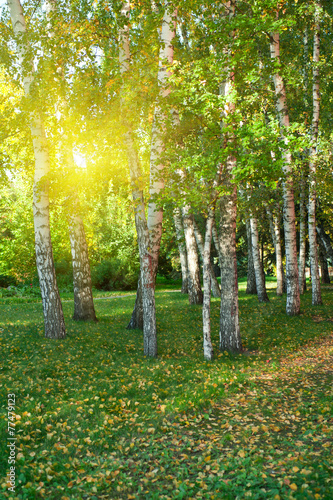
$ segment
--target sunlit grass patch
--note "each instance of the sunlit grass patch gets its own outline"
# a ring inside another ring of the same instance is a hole
[[[60,342],[45,339],[43,335],[42,308],[40,303],[1,305],[0,338],[2,351],[1,382],[1,433],[0,463],[4,476],[7,472],[6,427],[6,404],[8,391],[16,393],[18,421],[16,429],[18,440],[16,497],[20,499],[125,498],[275,498],[331,498],[332,393],[331,343],[316,345],[317,340],[332,333],[332,289],[323,287],[324,306],[312,308],[310,291],[302,297],[302,315],[289,319],[285,314],[285,297],[277,298],[273,289],[269,291],[270,303],[264,304],[240,291],[240,320],[244,345],[255,354],[233,356],[218,351],[219,300],[212,299],[212,331],[215,359],[209,363],[203,361],[200,306],[189,306],[187,297],[178,292],[158,291],[156,296],[158,327],[159,358],[150,360],[143,356],[142,332],[126,330],[134,302],[134,296],[95,301],[99,323],[76,323],[72,320],[73,302],[63,303],[68,336]],[[10,497],[2,479],[1,498]],[[307,350],[299,350],[310,341],[314,345]]]

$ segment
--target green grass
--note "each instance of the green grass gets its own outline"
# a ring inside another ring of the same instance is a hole
[[[324,307],[312,307],[310,291],[302,297],[302,315],[289,319],[285,314],[285,298],[275,297],[274,280],[268,282],[270,304],[259,304],[256,297],[245,295],[244,280],[240,280],[240,317],[242,337],[245,346],[253,355],[231,356],[218,351],[219,300],[212,299],[212,320],[215,361],[208,363],[202,360],[201,307],[189,306],[187,296],[161,289],[156,293],[159,357],[155,360],[146,359],[142,352],[142,332],[126,330],[136,295],[95,301],[99,323],[75,323],[72,319],[73,301],[63,302],[68,337],[60,342],[43,338],[42,303],[8,303],[9,297],[0,304],[0,338],[2,357],[0,376],[1,411],[0,428],[2,437],[0,445],[0,498],[35,499],[189,499],[193,498],[240,499],[329,499],[333,498],[332,463],[332,422],[333,290],[329,285],[323,288]],[[8,493],[5,478],[8,469],[7,428],[7,393],[16,393],[17,435],[16,494]]]

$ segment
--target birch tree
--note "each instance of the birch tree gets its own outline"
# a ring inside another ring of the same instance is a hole
[[[280,230],[280,226],[279,207],[272,213],[271,209],[267,209],[267,213],[269,218],[270,229],[276,257],[276,268],[277,284],[277,288],[276,292],[278,296],[282,296],[283,294],[284,273],[282,257],[281,234]]]
[[[236,164],[236,159],[234,155],[230,154],[227,159],[222,175],[223,183],[227,192],[221,196],[220,203],[219,247],[221,258],[221,293],[220,326],[219,332],[220,340],[220,349],[223,351],[238,352],[242,351],[239,322],[238,291],[237,261],[236,250],[236,227],[237,205],[237,186],[232,181]],[[231,64],[232,52],[232,43],[235,35],[233,32],[230,36],[230,42],[227,52],[228,66],[225,72],[225,78],[220,87],[220,94],[225,97],[225,105],[222,126],[222,132],[224,135],[225,145],[232,146],[234,141],[233,132],[227,131],[225,125],[225,121],[230,119],[235,111],[235,105],[233,100],[234,82],[234,73]],[[235,0],[231,0],[225,4],[231,20],[235,14]]]
[[[205,246],[206,236],[204,241],[199,228],[194,218],[193,217],[193,222],[194,232],[197,244],[202,260],[204,259]],[[218,298],[221,296],[219,284],[216,278],[214,270],[209,259],[209,262],[207,263],[207,267],[211,275],[211,288],[213,297]],[[208,225],[210,231],[212,232],[212,228],[214,217],[214,212],[210,219]],[[210,256],[210,243],[207,242],[208,247],[209,251],[209,258]],[[209,240],[211,242],[211,236]],[[207,226],[207,221],[206,224]]]
[[[209,361],[213,359],[213,349],[211,339],[210,307],[210,298],[211,288],[212,272],[210,260],[210,255],[212,235],[212,231],[215,212],[215,206],[209,208],[206,224],[205,238],[202,255],[203,261],[203,282],[204,286],[202,314],[203,320],[203,342],[204,358]]]
[[[256,295],[257,293],[255,274],[253,259],[252,248],[252,242],[251,231],[250,220],[248,219],[247,218],[246,223],[247,240],[248,252],[247,275],[247,284],[246,293]]]
[[[259,302],[270,302],[266,291],[265,278],[260,258],[259,247],[259,240],[257,223],[257,219],[252,215],[250,219],[252,250],[253,262],[255,273],[257,294],[258,296]]]
[[[186,248],[184,231],[180,209],[179,208],[175,208],[173,213],[174,223],[176,231],[176,235],[177,239],[180,258],[181,269],[182,277],[182,284],[181,293],[187,294],[189,290],[189,286],[188,282],[189,278],[188,273],[189,273],[188,268],[188,264]]]
[[[306,286],[305,275],[306,253],[306,219],[305,196],[305,183],[302,175],[300,190],[300,226],[299,230],[300,234],[300,240],[299,263],[299,282],[300,294],[304,293]]]
[[[203,304],[203,297],[200,280],[200,273],[199,260],[193,224],[193,216],[190,212],[189,206],[185,206],[182,210],[187,255],[189,276],[188,288],[189,302],[191,304]]]
[[[283,79],[277,68],[273,76],[276,99],[276,107],[279,120],[281,137],[284,143],[283,160],[283,170],[284,176],[283,189],[284,211],[284,226],[285,240],[286,262],[287,298],[286,310],[287,314],[292,316],[300,314],[300,299],[298,273],[296,238],[295,213],[294,195],[292,171],[292,161],[291,154],[288,147],[288,138],[289,118],[285,87]],[[280,42],[279,33],[275,32],[270,34],[270,52],[272,61],[276,64],[276,69],[280,63]]]
[[[154,112],[151,146],[150,163],[150,178],[148,212],[147,224],[149,233],[150,245],[150,254],[151,256],[155,283],[158,266],[158,258],[161,240],[162,232],[163,211],[156,199],[164,187],[164,166],[161,162],[161,156],[164,149],[163,136],[165,129],[166,117],[161,109],[160,105],[156,105]],[[170,74],[168,68],[173,62],[173,48],[172,41],[175,36],[177,11],[171,8],[170,4],[166,3],[164,7],[164,13],[162,22],[161,37],[161,45],[159,55],[159,65],[157,77],[160,90],[160,99],[165,99],[169,95],[171,90],[167,82]],[[130,322],[127,328],[140,328],[144,321],[140,316],[143,308],[139,301],[143,295],[141,288],[143,281],[139,279],[135,305]]]
[[[70,201],[68,205],[69,233],[71,250],[73,274],[74,309],[73,320],[97,321],[94,305],[92,291],[91,273],[88,252],[88,247],[86,239],[84,226],[79,208],[80,204],[78,195],[76,189],[71,189]],[[57,116],[63,140],[59,141],[58,147],[61,151],[64,162],[67,175],[70,170],[74,171],[75,165],[73,155],[73,146],[72,141],[68,141],[68,134],[65,128],[66,116],[68,113],[68,105],[67,101],[64,97],[60,99],[60,105],[57,110]],[[48,23],[48,37],[53,38],[54,34],[52,28],[53,17],[56,12],[56,8],[57,4],[56,0],[47,0],[45,4]],[[57,74],[64,84],[66,83],[63,68],[60,64],[57,69]]]
[[[313,107],[312,130],[312,143],[309,166],[309,191],[308,214],[308,229],[309,237],[310,257],[312,292],[312,305],[322,305],[319,271],[318,266],[318,255],[316,235],[316,151],[317,147],[320,105],[319,74],[320,36],[320,2],[316,0],[315,9],[315,21],[313,51]]]
[[[88,254],[88,249],[83,222],[78,207],[78,201],[76,198],[73,208],[69,217],[69,232],[71,249],[73,272],[74,306],[73,320],[97,321],[92,294],[92,286],[90,266]]]
[[[143,327],[144,349],[144,355],[151,357],[157,357],[157,351],[156,317],[155,298],[155,284],[154,267],[150,250],[150,239],[145,210],[144,198],[141,183],[143,176],[130,122],[126,118],[126,113],[123,106],[122,112],[123,114],[122,118],[124,129],[124,143],[126,148],[130,175],[136,227],[140,258],[140,275],[142,290]],[[122,14],[126,20],[124,27],[120,30],[119,59],[121,75],[124,79],[130,70],[130,49],[128,19],[130,10],[130,2],[125,2],[122,7]]]
[[[30,101],[30,127],[33,145],[35,161],[35,166],[33,196],[33,207],[35,239],[36,262],[42,298],[44,316],[45,332],[45,337],[57,339],[64,338],[66,334],[63,314],[55,272],[52,249],[49,214],[49,177],[50,163],[47,140],[42,115],[38,110],[33,109],[31,94],[31,87],[34,81],[33,70],[33,61],[29,55],[29,48],[27,38],[27,30],[22,7],[19,0],[7,0],[13,28],[17,41],[17,46],[23,74],[23,83],[25,95]],[[29,70],[25,71],[25,66],[30,66]]]

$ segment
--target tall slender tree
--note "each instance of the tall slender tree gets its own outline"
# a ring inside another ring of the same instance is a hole
[[[202,260],[204,259],[205,245],[205,241],[202,236],[199,228],[194,218],[193,217],[193,222],[194,232],[197,244]],[[221,296],[220,289],[215,273],[210,261],[207,265],[211,276],[211,288],[213,296],[216,298]],[[212,231],[212,226],[214,218],[214,213],[210,218],[208,226],[209,230]],[[209,256],[210,254],[210,247],[207,242],[209,250]]]
[[[140,275],[142,291],[143,327],[144,349],[144,355],[151,357],[157,357],[157,349],[156,317],[155,298],[155,284],[154,267],[150,250],[150,239],[145,209],[144,197],[141,182],[143,175],[133,135],[131,124],[127,117],[123,106],[122,111],[123,115],[122,118],[124,130],[124,143],[126,148],[130,175],[135,217],[135,220],[138,242],[140,258]],[[119,55],[120,71],[124,79],[130,70],[130,57],[129,24],[130,3],[126,1],[122,7],[122,14],[125,19],[124,25],[119,34],[120,41],[119,46]]]
[[[318,262],[318,253],[316,235],[316,155],[318,134],[320,107],[320,93],[319,70],[320,42],[320,14],[321,8],[319,0],[315,4],[315,21],[313,51],[313,107],[312,130],[312,143],[309,166],[309,191],[308,214],[308,225],[310,256],[311,276],[312,290],[312,305],[321,305],[322,303]]]
[[[266,291],[264,271],[262,265],[260,258],[259,247],[259,241],[257,221],[256,217],[252,215],[250,219],[251,234],[252,248],[252,252],[255,274],[257,291],[259,302],[270,302]]]
[[[198,252],[195,237],[193,222],[193,214],[190,213],[190,209],[187,204],[182,210],[187,255],[189,275],[188,292],[190,304],[203,304],[203,296],[200,281],[200,272]]]
[[[155,106],[152,133],[150,161],[150,178],[148,212],[147,224],[149,233],[150,245],[150,254],[152,262],[155,283],[156,275],[158,267],[158,259],[162,233],[163,210],[157,200],[157,198],[164,186],[164,169],[165,167],[161,161],[161,156],[164,150],[163,135],[165,129],[166,117],[159,104]],[[159,65],[157,77],[160,90],[160,98],[165,99],[169,95],[171,90],[168,84],[169,71],[167,66],[172,65],[174,51],[172,41],[175,36],[177,13],[167,1],[164,5],[164,13],[162,22],[161,37],[161,45],[159,55]],[[143,308],[140,302],[143,296],[142,290],[139,290],[143,283],[142,279],[139,279],[136,300],[134,308],[130,322],[127,328],[141,328],[144,321],[141,315]]]
[[[247,242],[248,252],[247,275],[247,284],[246,293],[256,295],[257,293],[255,274],[253,259],[252,248],[252,241],[251,232],[250,221],[248,218],[246,221]]]
[[[219,246],[221,261],[221,292],[220,325],[219,333],[220,339],[220,347],[221,351],[242,352],[242,347],[239,323],[238,288],[236,245],[237,188],[235,184],[232,182],[236,165],[236,157],[232,153],[228,156],[222,176],[222,181],[227,192],[221,196],[220,203]],[[222,129],[224,144],[232,149],[234,142],[233,132],[226,129],[224,122],[232,117],[235,111],[235,104],[233,99],[234,85],[234,71],[232,65],[232,47],[235,34],[233,31],[230,35],[230,40],[229,45],[226,49],[228,64],[225,73],[224,81],[222,81],[220,88],[220,93],[225,99],[225,103],[224,115],[222,123]],[[225,3],[225,7],[228,13],[230,19],[234,18],[236,1],[232,0]]]
[[[35,235],[36,262],[42,298],[44,316],[45,332],[45,337],[57,339],[64,338],[66,334],[63,313],[57,283],[54,265],[50,229],[49,206],[49,177],[50,163],[48,145],[46,137],[42,113],[35,107],[31,93],[31,86],[34,81],[33,68],[33,62],[27,37],[27,30],[22,7],[19,0],[8,0],[8,5],[10,12],[13,29],[16,36],[18,49],[23,76],[23,83],[25,95],[30,100],[30,126],[35,159],[35,166],[33,196],[33,208]],[[27,72],[26,67],[30,67]]]
[[[91,273],[88,252],[88,248],[83,221],[80,212],[80,204],[77,190],[70,187],[71,191],[69,198],[68,208],[69,232],[72,259],[73,275],[74,307],[73,320],[97,321],[93,300],[92,289]],[[62,96],[59,100],[61,104],[57,106],[57,116],[61,131],[61,135],[64,140],[60,140],[58,144],[58,149],[62,150],[62,158],[67,175],[75,170],[75,164],[73,156],[73,145],[71,140],[68,140],[68,132],[65,125],[68,112],[68,105],[66,97]],[[53,25],[57,7],[57,0],[46,0],[45,7],[48,24],[48,36],[52,39],[54,35]],[[57,76],[62,80],[63,88],[66,84],[63,65],[59,62],[57,70]]]
[[[284,216],[284,228],[285,240],[286,262],[287,298],[286,310],[287,314],[292,316],[300,314],[300,298],[298,274],[295,216],[294,191],[293,187],[292,166],[292,159],[288,144],[289,117],[287,103],[286,92],[283,78],[276,68],[273,77],[275,89],[277,114],[279,119],[281,137],[284,143],[283,160],[283,170],[285,178],[283,184]],[[280,37],[278,31],[270,34],[270,50],[271,58],[277,69],[280,64]],[[276,17],[278,18],[278,11]]]
[[[181,213],[179,208],[175,208],[173,214],[174,222],[175,226],[179,252],[180,258],[181,269],[182,277],[182,284],[181,293],[187,294],[189,290],[189,286],[188,281],[189,280],[188,273],[189,273],[188,268],[188,262],[186,248],[184,230],[183,226]]]

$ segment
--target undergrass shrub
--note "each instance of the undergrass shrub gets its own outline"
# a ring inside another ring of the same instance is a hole
[[[66,289],[70,287],[72,290],[73,286],[73,272],[72,265],[71,261],[65,260],[64,259],[57,262],[55,262],[55,268],[57,280],[58,285],[59,289]]]
[[[139,269],[135,263],[132,267],[129,262],[123,262],[116,258],[109,261],[103,261],[97,265],[92,270],[92,281],[93,287],[99,290],[111,291],[112,290],[131,290],[136,288],[138,279]]]
[[[17,283],[15,277],[9,275],[1,274],[0,275],[0,288],[6,288],[10,286],[15,286]]]

